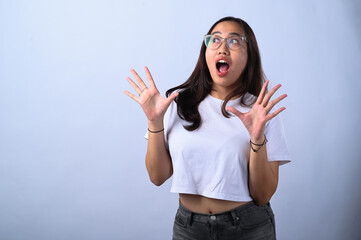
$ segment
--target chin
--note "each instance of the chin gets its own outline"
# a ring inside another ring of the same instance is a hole
[[[236,80],[232,80],[235,78],[230,77],[226,75],[227,76],[217,76],[213,78],[212,79],[214,84],[216,84],[222,87],[226,87],[227,88],[232,86],[237,82],[237,78]]]

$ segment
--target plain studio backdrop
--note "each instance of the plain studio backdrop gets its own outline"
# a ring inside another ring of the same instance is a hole
[[[286,93],[290,96],[279,105],[288,108],[282,114],[293,162],[280,167],[279,187],[271,201],[275,214],[278,239],[361,239],[361,176],[360,131],[361,49],[361,1],[243,1],[84,1],[10,1],[0,0],[0,240],[60,240],[171,239],[173,221],[178,204],[178,195],[169,192],[171,179],[160,187],[152,186],[147,174],[144,161],[147,141],[143,138],[147,128],[147,121],[139,105],[124,94],[122,90],[132,90],[126,80],[131,68],[138,70],[141,76],[145,77],[143,66],[148,65],[162,95],[168,89],[185,81],[194,69],[204,35],[215,21],[229,15],[239,17],[248,22],[256,34],[266,75],[273,85],[284,84],[277,94]]]

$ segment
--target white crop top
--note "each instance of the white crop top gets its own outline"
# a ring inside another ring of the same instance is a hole
[[[202,118],[202,124],[200,128],[194,131],[188,131],[184,129],[183,125],[189,125],[189,123],[183,120],[177,115],[177,104],[173,101],[169,107],[164,117],[165,139],[166,144],[171,156],[173,167],[173,180],[170,192],[181,193],[196,194],[211,198],[235,201],[252,201],[248,188],[248,174],[247,165],[250,153],[249,136],[248,132],[239,118],[234,116],[227,118],[222,115],[221,106],[223,101],[208,95],[200,104],[198,109]],[[265,134],[268,140],[266,145],[267,149],[268,161],[280,161],[280,165],[291,161],[288,150],[281,118],[278,116],[270,120],[266,125]],[[251,109],[239,105],[239,98],[228,102],[227,106],[232,106],[242,112],[246,112]]]

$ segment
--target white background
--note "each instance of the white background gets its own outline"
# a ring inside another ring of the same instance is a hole
[[[143,66],[148,65],[161,93],[185,81],[194,69],[204,35],[215,21],[229,15],[242,18],[252,27],[258,40],[265,72],[272,84],[283,83],[280,93],[286,93],[290,96],[282,103],[287,109],[282,114],[293,162],[280,168],[279,187],[271,202],[275,213],[278,239],[360,239],[361,165],[360,143],[361,133],[360,93],[361,87],[361,5],[359,1],[265,1],[110,1],[10,1],[0,0],[0,239],[14,240],[27,239],[48,240],[105,239],[171,239],[172,225],[178,202],[177,195],[169,192],[170,180],[160,187],[153,186],[148,178],[144,162],[146,143],[143,137],[147,127],[147,121],[139,106],[121,91],[132,89],[125,80],[133,67],[144,76]]]

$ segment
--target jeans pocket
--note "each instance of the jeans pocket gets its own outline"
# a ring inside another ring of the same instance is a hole
[[[246,229],[250,229],[259,227],[267,224],[272,223],[271,217],[270,216],[265,208],[261,206],[254,206],[246,211],[239,215],[239,223],[242,228]]]
[[[182,214],[179,210],[178,210],[176,214],[174,224],[175,224],[182,227],[186,227],[187,225],[187,217],[183,215]]]

